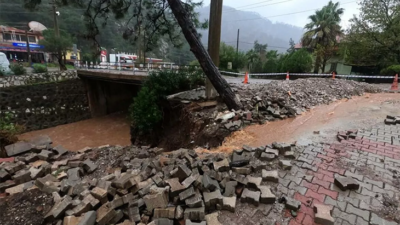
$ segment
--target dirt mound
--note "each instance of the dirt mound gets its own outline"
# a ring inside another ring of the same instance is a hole
[[[39,225],[43,224],[44,220],[44,216],[50,209],[53,205],[53,198],[51,194],[44,193],[38,189],[34,189],[28,191],[22,192],[16,195],[9,196],[5,198],[0,200],[0,208],[3,210],[0,210],[0,224],[5,225],[26,224],[35,225]]]

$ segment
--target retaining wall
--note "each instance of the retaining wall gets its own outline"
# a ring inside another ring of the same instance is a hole
[[[27,131],[36,130],[74,122],[90,118],[90,111],[86,91],[82,81],[76,75],[76,71],[69,71],[65,72],[53,72],[46,74],[35,74],[23,76],[17,76],[3,77],[0,82],[4,86],[0,86],[0,117],[6,114],[11,115],[12,122],[25,126]]]

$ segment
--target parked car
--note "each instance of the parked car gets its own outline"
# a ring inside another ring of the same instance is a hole
[[[0,53],[0,70],[4,73],[9,73],[11,71],[10,68],[10,63],[8,59],[7,58],[6,54],[2,53],[1,51]]]

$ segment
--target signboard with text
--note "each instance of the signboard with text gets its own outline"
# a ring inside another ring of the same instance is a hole
[[[25,43],[13,43],[12,42],[13,46],[20,47],[27,47],[27,44]],[[32,48],[45,48],[41,45],[33,44],[29,44],[29,47]]]

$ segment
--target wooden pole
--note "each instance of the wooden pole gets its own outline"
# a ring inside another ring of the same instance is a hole
[[[208,52],[215,65],[219,68],[219,55],[221,35],[222,10],[223,6],[223,0],[211,0],[210,10],[209,27],[208,48]],[[207,99],[216,97],[217,93],[215,89],[208,78],[206,78],[206,95]]]

